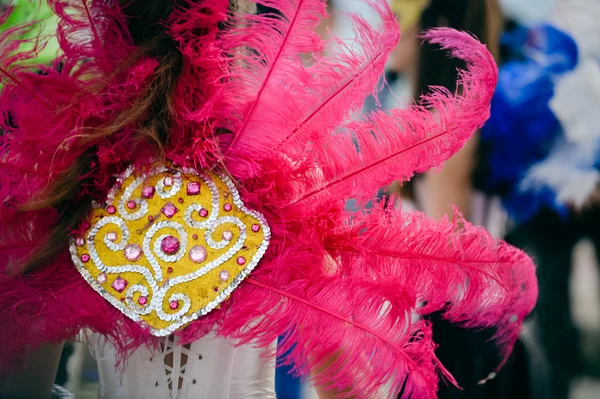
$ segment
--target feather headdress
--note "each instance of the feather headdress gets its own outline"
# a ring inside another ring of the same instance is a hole
[[[300,374],[359,397],[370,397],[384,387],[412,398],[435,398],[439,371],[451,379],[435,356],[429,324],[413,317],[441,311],[450,320],[472,328],[495,327],[501,344],[508,355],[524,318],[532,309],[537,293],[533,264],[526,255],[461,220],[433,222],[423,216],[377,206],[367,214],[351,214],[344,209],[347,198],[366,199],[393,180],[406,180],[447,160],[486,121],[498,70],[485,47],[467,34],[446,29],[434,30],[425,36],[466,61],[467,68],[460,72],[460,95],[440,88],[409,109],[376,112],[361,118],[353,117],[378,81],[387,58],[398,40],[398,27],[386,1],[367,1],[380,18],[371,24],[359,15],[347,14],[356,31],[356,41],[320,40],[313,30],[326,11],[321,0],[260,0],[278,14],[254,15],[230,13],[227,0],[185,0],[165,23],[185,59],[173,106],[178,115],[170,133],[165,155],[174,171],[191,169],[230,176],[233,196],[269,224],[269,246],[251,274],[216,308],[177,332],[183,343],[198,339],[211,330],[246,343],[267,346],[285,332],[279,355]],[[54,208],[24,212],[21,207],[76,161],[91,162],[80,193],[73,193],[74,201],[103,201],[116,177],[130,165],[144,169],[152,151],[144,143],[132,142],[129,125],[108,139],[89,140],[85,128],[109,123],[147,84],[159,60],[142,59],[122,70],[122,63],[134,49],[118,7],[111,2],[83,0],[53,0],[49,3],[59,18],[58,38],[63,52],[52,66],[14,66],[13,33],[7,31],[0,40],[3,89],[0,99],[2,123],[0,178],[1,203],[0,352],[2,371],[18,360],[25,347],[41,342],[64,340],[85,326],[108,336],[123,352],[153,340],[146,325],[128,319],[84,281],[71,260],[92,263],[75,239],[70,258],[66,236],[63,253],[40,270],[17,277],[6,274],[36,251],[60,215]],[[153,247],[179,253],[180,241],[157,241]],[[141,194],[149,201],[127,201],[133,210],[151,203],[153,187]],[[177,203],[164,206],[157,216],[177,214]],[[156,185],[157,196],[176,182],[164,180]],[[117,248],[116,235],[96,244]],[[190,182],[187,195],[198,194],[198,182]],[[95,208],[93,213],[115,213],[109,202],[107,208]],[[112,285],[113,292],[125,289],[123,278]],[[125,183],[120,176],[116,188]]]

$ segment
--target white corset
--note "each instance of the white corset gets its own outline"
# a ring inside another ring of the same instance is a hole
[[[106,342],[105,337],[95,334],[89,338],[91,353],[97,360],[100,382],[99,399],[206,399],[275,398],[274,384],[275,368],[275,361],[262,359],[263,349],[257,349],[247,345],[235,347],[232,341],[216,337],[212,334],[192,343],[189,349],[173,343],[168,337],[163,340],[162,351],[158,349],[151,350],[145,347],[138,348],[129,358],[125,372],[121,375],[115,368],[116,350]]]

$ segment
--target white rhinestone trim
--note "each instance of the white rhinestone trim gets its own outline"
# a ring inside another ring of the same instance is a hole
[[[141,297],[142,296],[148,297],[149,292],[147,287],[139,284],[132,286],[128,288],[126,295],[127,295],[126,300],[129,307],[132,311],[139,315],[145,315],[149,314],[153,311],[149,306],[145,305],[139,305],[139,303],[133,300],[133,295],[136,293],[140,293]]]

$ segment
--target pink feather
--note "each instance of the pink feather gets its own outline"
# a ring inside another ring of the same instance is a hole
[[[143,343],[152,344],[152,338],[138,325],[123,317],[121,313],[102,298],[88,285],[81,279],[81,275],[70,265],[68,255],[32,275],[18,276],[0,275],[0,322],[2,326],[0,332],[0,375],[4,376],[21,366],[26,348],[31,349],[44,342],[60,342],[76,337],[81,328],[90,328],[106,336],[123,354],[121,361],[124,361],[127,352]]]
[[[344,275],[373,275],[392,280],[397,279],[398,285],[410,290],[417,303],[425,303],[416,311],[423,315],[444,311],[446,319],[469,328],[497,328],[496,337],[507,357],[519,333],[522,322],[534,307],[537,296],[535,269],[532,260],[523,252],[490,236],[484,229],[474,226],[463,220],[458,213],[453,220],[431,221],[423,214],[383,208],[379,203],[367,213],[356,214],[351,222],[335,230],[325,239],[328,244],[328,250],[340,258],[339,272]]]
[[[453,95],[444,88],[438,88],[433,93],[422,98],[420,104],[407,109],[394,109],[390,111],[375,111],[366,119],[349,121],[334,132],[329,133],[321,132],[310,136],[302,135],[295,137],[295,142],[281,149],[291,157],[306,156],[315,159],[319,172],[313,187],[309,187],[297,201],[305,201],[317,195],[334,195],[352,198],[369,198],[379,189],[395,180],[405,181],[417,173],[421,173],[438,166],[456,152],[488,118],[491,98],[497,81],[497,68],[491,55],[483,45],[470,35],[449,29],[440,28],[429,31],[424,37],[434,43],[440,44],[442,48],[451,50],[452,55],[466,61],[467,69],[459,72],[458,86],[462,92]]]
[[[283,18],[271,15],[245,17],[237,24],[241,27],[224,36],[223,41],[236,56],[229,77],[233,82],[231,88],[237,97],[241,97],[239,121],[232,123],[230,129],[235,133],[226,153],[228,170],[242,178],[255,175],[253,162],[279,150],[291,134],[336,126],[349,116],[351,112],[359,110],[366,96],[371,93],[382,72],[388,56],[398,41],[398,26],[387,4],[373,1],[367,2],[380,20],[373,25],[357,14],[346,15],[354,29],[357,38],[352,44],[335,38],[323,43],[313,31],[324,14],[324,3],[319,0],[297,0],[291,1],[273,0],[265,3],[281,11]]]
[[[132,48],[130,44],[131,40],[124,28],[125,21],[116,2],[99,0],[47,0],[49,7],[59,18],[57,37],[64,55],[72,61],[85,61],[85,65],[79,65],[87,70],[93,68],[106,73],[112,72],[115,66],[128,55]]]

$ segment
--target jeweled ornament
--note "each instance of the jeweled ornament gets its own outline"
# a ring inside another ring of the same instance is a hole
[[[263,216],[246,208],[229,177],[211,172],[201,172],[191,169],[159,166],[138,172],[134,167],[128,168],[111,190],[106,201],[108,207],[94,209],[84,232],[71,243],[72,260],[90,285],[116,308],[138,323],[147,323],[150,332],[158,337],[168,335],[218,307],[256,266],[269,245],[270,230]]]
[[[167,218],[171,218],[178,212],[178,208],[172,203],[171,202],[167,202],[162,208],[161,211]]]
[[[223,239],[223,240],[227,241],[231,241],[233,238],[233,233],[231,231],[227,230],[225,231],[224,231],[222,235]]]
[[[129,261],[133,262],[138,260],[141,258],[142,254],[142,250],[140,246],[136,244],[129,244],[124,248],[124,252],[125,258]]]
[[[172,236],[167,236],[162,240],[161,244],[161,248],[163,252],[170,255],[175,253],[179,250],[180,246],[180,242],[179,241],[176,237]]]
[[[123,290],[127,287],[128,283],[128,281],[119,276],[113,281],[113,283],[111,285],[112,288],[118,292],[123,292]]]
[[[207,257],[207,252],[205,248],[201,246],[197,245],[197,246],[192,247],[189,252],[189,257],[192,262],[197,263],[202,263]]]
[[[99,284],[103,284],[107,281],[107,277],[106,273],[100,273],[96,279],[96,280]]]
[[[190,195],[198,195],[200,192],[200,183],[196,182],[188,182],[186,188],[187,186],[187,194]]]
[[[222,270],[219,275],[220,279],[223,281],[228,281],[230,277],[230,273],[226,270]]]
[[[153,198],[155,193],[155,187],[153,186],[143,186],[141,194],[142,194],[142,198],[149,199]]]

